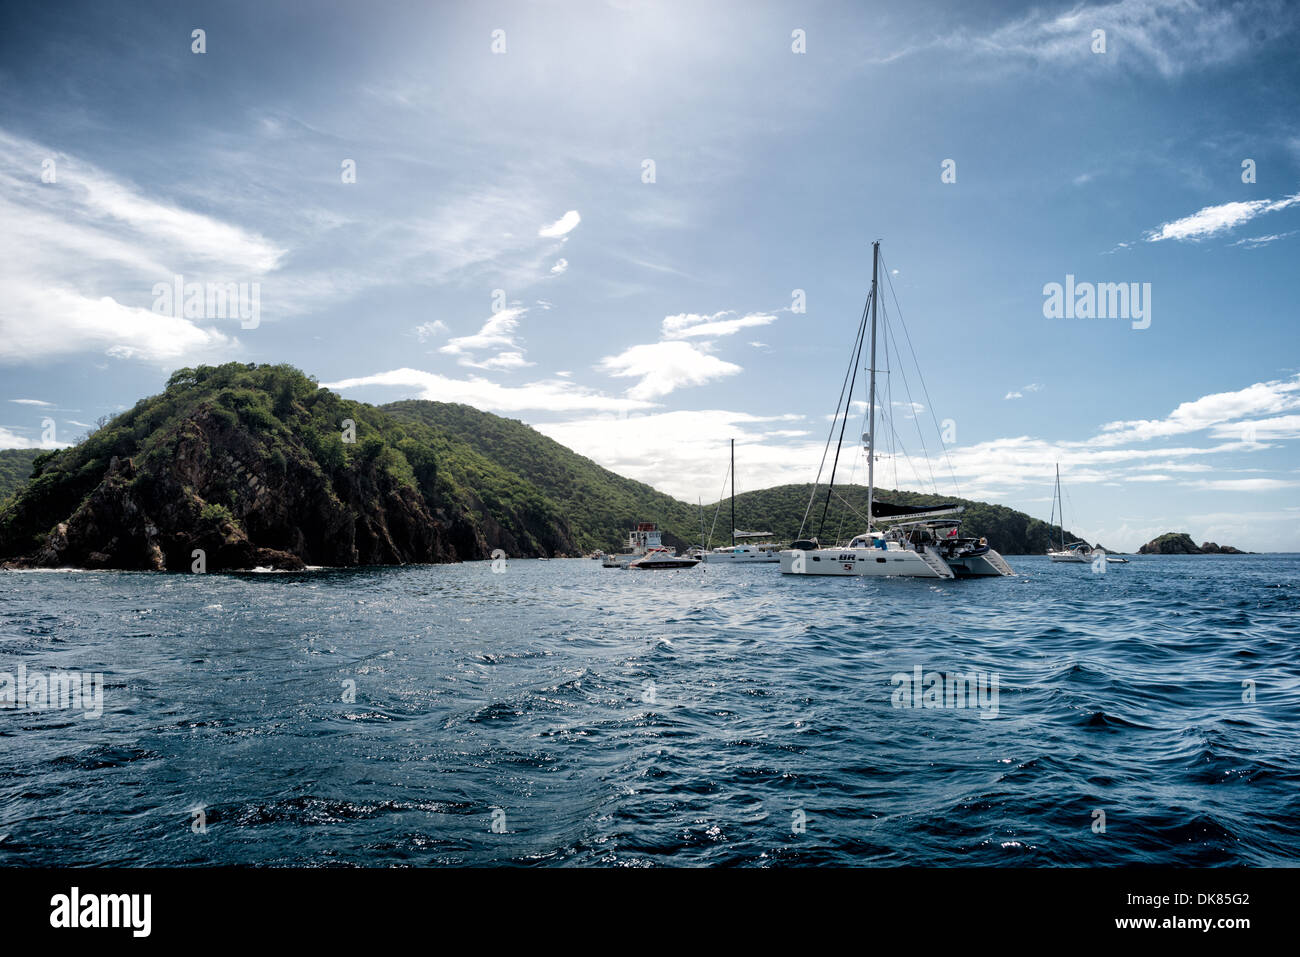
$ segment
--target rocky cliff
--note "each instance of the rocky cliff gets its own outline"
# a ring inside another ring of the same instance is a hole
[[[452,468],[438,475],[438,438],[398,423],[369,406],[346,402],[289,367],[229,365],[176,372],[164,393],[142,401],[74,448],[38,456],[30,482],[0,512],[0,559],[16,564],[99,568],[191,570],[199,549],[208,570],[443,562],[488,557],[494,547],[522,556],[577,553],[564,519],[519,481],[497,474],[477,488],[462,486]]]

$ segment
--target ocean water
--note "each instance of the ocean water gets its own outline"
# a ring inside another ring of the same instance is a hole
[[[0,709],[0,865],[253,865],[279,866],[596,865],[1294,865],[1300,857],[1300,556],[1139,557],[1102,575],[1039,557],[1014,557],[1015,578],[966,581],[784,578],[770,565],[640,573],[603,569],[594,560],[512,561],[498,574],[489,563],[278,574],[0,573],[0,673],[103,672],[102,717],[69,710]],[[976,692],[928,706],[899,679],[921,670],[923,691],[932,676],[973,675]]]

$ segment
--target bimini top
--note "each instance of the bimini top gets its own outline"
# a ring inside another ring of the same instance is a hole
[[[959,513],[964,510],[964,506],[953,503],[933,505],[899,505],[878,501],[873,501],[871,510],[873,518],[887,519],[909,517],[915,518]]]

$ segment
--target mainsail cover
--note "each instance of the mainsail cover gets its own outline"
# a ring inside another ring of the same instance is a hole
[[[931,505],[901,505],[878,501],[872,503],[872,517],[880,519],[901,518],[924,518],[956,513],[962,511],[964,507],[955,503]]]

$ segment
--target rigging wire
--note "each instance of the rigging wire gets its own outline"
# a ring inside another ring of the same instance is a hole
[[[899,370],[903,380],[911,413],[911,417],[916,427],[921,448],[921,453],[924,458],[930,478],[931,488],[938,495],[938,489],[929,457],[924,434],[921,428],[916,409],[917,405],[910,391],[910,383],[904,371]],[[918,480],[922,479],[918,470],[912,469]],[[892,326],[887,326],[887,335],[893,335]],[[918,376],[921,376],[919,364],[916,365]],[[900,315],[899,324],[904,326]]]
[[[850,372],[854,372],[857,360],[855,356],[851,356],[849,368],[846,372],[840,395],[834,415],[831,421],[831,425],[819,468],[800,528],[798,537],[802,538],[804,529],[807,523],[823,470],[831,441],[834,435],[835,423],[839,418],[841,406],[845,397],[845,391],[849,386]],[[857,341],[859,350],[864,330],[871,296],[864,307],[857,332]]]
[[[705,545],[706,551],[711,545],[711,540],[716,524],[720,510],[722,500],[727,487],[727,481],[730,476],[731,466],[729,461],[728,467],[724,476],[723,485],[719,495],[715,509],[715,513]]]
[[[892,297],[898,310],[900,324],[902,325],[914,362],[916,362],[915,354],[906,325],[902,318],[901,311],[887,266],[885,267],[885,275],[890,288]],[[939,427],[932,400],[930,399],[926,385],[918,363],[917,368],[921,386],[934,423],[942,438],[942,431]],[[956,477],[946,445],[941,442],[943,446],[944,457],[954,484],[957,496],[961,496],[959,484]],[[884,265],[883,255],[881,264]]]
[[[818,530],[819,537],[824,527],[827,510],[829,506],[834,484],[834,479],[851,404],[851,398],[856,379],[857,366],[860,360],[863,342],[863,337],[859,333],[852,365],[852,376],[848,388],[849,404],[844,405],[844,414],[840,429],[840,433],[832,466],[831,476],[829,481],[827,496]],[[868,308],[874,308],[878,297],[878,290],[874,282],[871,293],[868,299]],[[865,325],[867,310],[864,308],[863,325]],[[873,395],[870,401],[874,401]]]

